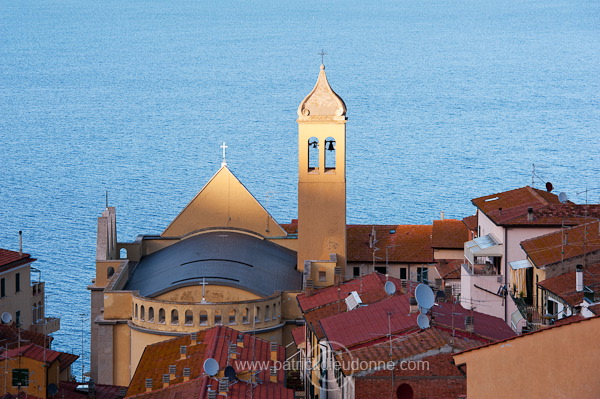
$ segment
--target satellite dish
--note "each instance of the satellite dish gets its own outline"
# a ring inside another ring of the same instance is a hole
[[[564,192],[560,192],[558,197],[560,202],[562,203],[566,203],[568,199],[567,194]]]
[[[422,313],[418,315],[417,319],[417,323],[420,329],[426,329],[430,327],[430,322],[428,316]]]
[[[211,376],[213,376],[217,374],[219,369],[219,365],[217,361],[213,358],[209,358],[204,361],[203,368],[205,373]]]
[[[546,182],[546,188],[547,192],[551,192],[553,189],[554,188],[552,183],[550,182]]]
[[[393,282],[389,281],[387,281],[384,286],[385,290],[388,295],[392,295],[395,294],[396,290],[396,286]]]
[[[435,301],[435,297],[433,291],[428,285],[421,283],[416,288],[415,293],[415,297],[418,304],[422,309],[428,310],[433,306]]]
[[[1,318],[2,323],[7,324],[11,323],[12,319],[12,317],[11,313],[7,312],[3,312],[5,313],[2,313]]]
[[[237,379],[237,374],[235,370],[232,366],[227,366],[224,371],[224,375],[228,378],[230,382],[236,381]]]

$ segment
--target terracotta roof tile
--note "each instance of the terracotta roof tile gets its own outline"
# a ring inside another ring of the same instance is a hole
[[[2,357],[6,357],[12,358],[21,356],[41,362],[45,362],[46,364],[50,364],[59,358],[63,353],[49,349],[33,344],[29,344],[18,348],[9,349],[9,350],[2,353]],[[79,357],[75,355],[71,355],[68,357],[62,357],[67,361],[71,360],[71,363]]]
[[[439,302],[438,306],[434,306],[431,311],[432,323],[440,328],[453,329],[456,334],[467,337],[473,337],[478,336],[491,341],[508,338],[516,335],[503,319],[478,312],[465,309],[460,304],[456,304],[449,302]],[[474,326],[473,332],[467,331],[465,327],[465,320],[466,316],[473,316]]]
[[[536,267],[540,268],[561,262],[564,259],[568,259],[592,252],[600,251],[600,226],[598,221],[575,227],[568,228],[552,233],[537,237],[521,242],[521,246]],[[587,238],[584,243],[584,233]]]
[[[11,268],[35,261],[36,259],[30,257],[30,255],[25,253],[20,254],[19,252],[9,250],[0,248],[0,270],[6,270]]]
[[[586,211],[588,215],[600,215],[600,206],[577,205],[570,202],[562,204],[559,200],[557,195],[527,186],[526,187],[473,199],[472,203],[497,225],[548,225],[559,226],[564,224],[571,225],[584,223]],[[528,219],[528,208],[533,208],[533,221]]]
[[[347,258],[349,262],[362,262],[373,261],[373,250],[377,247],[376,256],[385,261],[386,248],[388,248],[388,261],[400,263],[426,263],[433,262],[433,250],[431,245],[432,225],[349,225],[347,229]],[[375,233],[375,244],[371,246],[373,230]]]
[[[461,275],[461,266],[464,262],[464,260],[454,260],[450,261],[441,261],[435,266],[439,274],[442,279],[460,279]]]
[[[80,382],[60,381],[58,391],[54,398],[67,399],[82,399],[91,397],[87,393],[75,390],[81,384]],[[99,399],[118,399],[123,397],[119,393],[120,389],[126,387],[122,387],[111,385],[95,384],[95,397]]]
[[[567,303],[573,307],[577,306],[582,303],[585,293],[576,291],[576,271],[572,272],[568,272],[561,275],[544,280],[538,283],[539,286],[564,300]],[[600,289],[600,264],[595,264],[586,267],[583,272],[584,274],[583,278],[584,286],[586,286],[596,290]]]
[[[5,340],[9,350],[18,346],[18,336],[24,341],[32,343],[44,347],[49,347],[53,340],[52,336],[42,334],[27,330],[19,329],[13,324],[10,325],[6,324],[0,324],[0,340]]]
[[[308,297],[304,292],[296,297],[302,311],[305,313],[312,309],[340,301],[344,301],[351,291],[355,291],[360,295],[363,300],[370,300],[367,298],[362,298],[363,294],[369,293],[374,296],[371,301],[383,299],[387,294],[385,293],[384,286],[386,282],[386,277],[382,274],[374,272],[362,277],[355,278],[342,283],[338,286],[332,286],[323,288],[316,290]],[[394,282],[398,291],[402,291],[402,280],[388,276],[388,280]],[[374,294],[376,292],[381,295]]]
[[[294,328],[291,332],[292,332],[292,336],[295,344],[298,346],[304,343],[305,343],[306,337],[306,333],[305,326],[301,326],[301,327]]]
[[[470,216],[463,218],[463,222],[469,230],[475,231],[476,230],[478,226],[478,222],[477,215],[474,215]]]
[[[449,219],[442,220],[434,220],[432,228],[432,241],[431,246],[435,248],[460,249],[464,248],[464,243],[469,240],[469,232],[467,227],[461,220]]]

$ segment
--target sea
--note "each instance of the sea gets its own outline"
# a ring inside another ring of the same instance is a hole
[[[261,0],[0,0],[0,248],[19,249],[18,231],[23,231],[23,250],[34,257],[47,291],[46,315],[61,318],[61,330],[54,334],[53,348],[82,356],[72,371],[79,379],[89,368],[89,285],[94,276],[96,222],[107,203],[117,209],[118,241],[133,241],[138,234],[160,234],[221,166],[223,142],[227,143],[226,165],[281,224],[297,217],[297,107],[315,84],[322,61],[331,85],[347,104],[347,220],[354,224],[429,224],[442,216],[459,219],[476,213],[470,199],[529,185],[543,189],[547,181],[575,203],[600,203],[600,2],[593,0],[321,0],[287,1]]]

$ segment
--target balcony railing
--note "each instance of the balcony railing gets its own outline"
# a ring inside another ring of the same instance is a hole
[[[47,317],[39,320],[32,324],[30,330],[38,333],[45,334],[49,334],[60,330],[60,318]]]

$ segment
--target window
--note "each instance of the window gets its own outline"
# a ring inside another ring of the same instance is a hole
[[[121,248],[119,252],[119,258],[122,259],[127,259],[127,249],[123,248]]]
[[[143,304],[140,308],[140,317],[141,321],[145,321],[145,308]]]
[[[16,273],[15,278],[15,292],[19,292],[21,291],[20,284],[20,273]]]
[[[229,321],[228,321],[230,325],[236,324],[236,311],[235,309],[231,309],[229,312]]]
[[[185,325],[190,326],[194,325],[193,324],[193,312],[190,310],[186,310],[185,315]]]
[[[261,321],[261,318],[260,309],[261,308],[257,307],[255,309],[255,322],[257,322],[257,323]]]
[[[353,277],[359,277],[360,275],[360,267],[353,267]]]
[[[12,386],[15,387],[25,387],[29,386],[29,369],[12,369]]]
[[[164,324],[166,323],[166,319],[165,310],[161,308],[160,310],[159,308],[159,323]]]
[[[400,279],[406,280],[407,278],[407,268],[403,268],[405,267],[401,268],[400,269]]]
[[[201,310],[199,314],[199,325],[208,325],[208,316],[207,311],[203,310]]]
[[[21,326],[20,321],[21,313],[20,311],[16,311],[16,316],[15,318],[16,326],[19,327]]]
[[[154,311],[153,307],[150,307],[148,310],[148,322],[154,322]]]
[[[429,282],[428,279],[428,268],[426,267],[417,267],[417,281],[423,283],[427,284]]]
[[[270,307],[267,305],[265,308],[265,321],[269,321],[271,319],[270,314]]]
[[[246,308],[244,308],[242,312],[242,322],[243,324],[247,324],[249,323],[248,318],[248,309]]]
[[[178,325],[179,323],[178,315],[178,311],[175,309],[173,309],[171,313],[171,324],[174,325]]]
[[[138,318],[138,304],[135,305],[135,310],[134,317],[137,318]]]
[[[115,271],[114,266],[113,268],[112,266],[107,268],[107,279],[109,279],[113,276]]]
[[[414,393],[412,388],[409,384],[403,383],[398,388],[396,393],[397,397],[397,399],[413,399]]]
[[[327,280],[326,272],[324,271],[319,271],[318,274],[318,281],[321,282],[326,282]]]
[[[385,267],[375,267],[375,271],[382,274],[387,274],[387,267],[383,266]]]
[[[5,283],[5,278],[2,278],[0,281],[0,297],[4,297],[6,296]]]
[[[222,323],[222,314],[221,310],[215,310],[214,315],[214,324],[217,325],[221,325]]]

